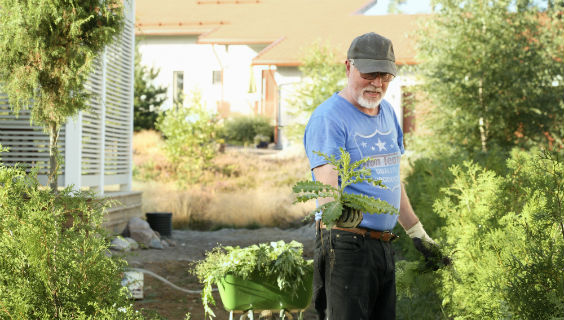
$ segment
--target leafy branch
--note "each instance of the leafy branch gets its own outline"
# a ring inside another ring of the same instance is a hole
[[[355,162],[351,163],[351,158],[349,153],[340,147],[340,158],[338,159],[333,155],[329,155],[316,151],[313,152],[322,157],[332,165],[338,173],[340,180],[340,185],[336,188],[318,181],[300,181],[293,186],[293,192],[297,195],[294,203],[305,202],[313,199],[330,198],[334,200],[320,206],[308,215],[308,217],[315,215],[316,212],[323,211],[322,220],[329,228],[336,224],[343,212],[347,208],[357,210],[371,214],[380,214],[385,213],[398,214],[397,209],[385,201],[364,195],[345,193],[345,188],[353,184],[363,183],[367,183],[385,190],[386,186],[381,181],[371,178],[371,170],[364,165],[371,158],[365,158]]]

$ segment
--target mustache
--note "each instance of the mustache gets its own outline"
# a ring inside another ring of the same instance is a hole
[[[362,89],[361,93],[363,93],[367,91],[373,91],[379,93],[383,93],[383,90],[380,88],[375,87],[375,86],[370,85]]]

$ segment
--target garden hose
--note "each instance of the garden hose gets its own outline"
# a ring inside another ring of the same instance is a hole
[[[126,270],[131,271],[141,272],[145,274],[149,275],[165,283],[175,289],[189,294],[200,294],[202,290],[191,290],[183,288],[180,287],[172,283],[163,277],[151,271],[145,269],[139,268],[126,268]],[[217,291],[217,288],[214,288],[213,291]]]

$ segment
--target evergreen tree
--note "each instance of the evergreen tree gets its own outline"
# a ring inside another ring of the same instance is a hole
[[[50,135],[49,185],[54,192],[57,187],[58,155],[57,142],[60,128],[69,116],[76,115],[78,111],[87,108],[86,102],[88,95],[83,88],[91,69],[94,59],[121,29],[123,24],[123,9],[121,0],[49,0],[0,0],[0,82],[9,99],[10,104],[16,113],[23,108],[31,108],[31,122],[41,124]]]
[[[459,145],[472,152],[486,151],[493,145],[501,146],[507,150],[516,145],[528,147],[532,144],[560,139],[563,126],[560,115],[564,113],[563,79],[564,69],[562,20],[548,13],[540,13],[538,8],[532,5],[532,1],[441,0],[435,1],[439,13],[427,21],[418,44],[421,62],[419,70],[424,77],[424,91],[435,105],[432,127],[444,143]]]
[[[443,191],[445,196],[435,203],[436,212],[445,219],[446,246],[453,254],[453,268],[442,272],[441,296],[449,318],[460,319],[562,319],[564,312],[564,165],[561,155],[547,153],[543,154],[515,150],[507,162],[508,174],[501,176],[470,162],[451,168],[455,179],[452,185]]]
[[[159,109],[166,99],[167,87],[155,86],[153,82],[159,74],[159,70],[152,67],[150,68],[141,64],[141,55],[138,47],[136,44],[135,60],[134,83],[134,130],[139,131],[145,129],[155,129],[155,124],[157,120],[160,109]]]

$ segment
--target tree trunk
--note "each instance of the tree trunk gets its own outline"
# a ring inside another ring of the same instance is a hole
[[[52,192],[55,193],[57,192],[58,183],[57,181],[59,165],[58,160],[59,153],[57,144],[59,136],[59,125],[53,121],[48,124],[50,137],[49,146],[49,153],[50,151],[49,160],[49,167],[48,184]]]
[[[481,143],[481,148],[483,152],[487,152],[487,143],[488,129],[487,120],[484,119],[484,117],[480,117],[479,120],[479,127]],[[480,86],[478,92],[479,98],[479,102],[481,107],[481,111],[482,111],[484,115],[487,115],[487,107],[484,102],[483,95],[483,79],[480,79]]]

